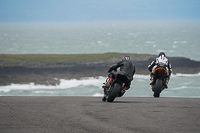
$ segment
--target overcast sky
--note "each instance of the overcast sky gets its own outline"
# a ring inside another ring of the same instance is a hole
[[[200,22],[200,0],[0,0],[0,23],[3,22],[17,22],[33,23],[36,22],[78,22],[92,22],[96,23],[105,22],[118,22],[123,21],[127,22],[142,21],[146,22],[149,21],[193,21]]]

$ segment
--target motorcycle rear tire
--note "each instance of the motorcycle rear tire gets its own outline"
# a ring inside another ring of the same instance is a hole
[[[162,86],[162,80],[161,79],[157,79],[155,85],[154,93],[154,97],[160,97],[161,90]]]
[[[117,96],[117,95],[119,92],[122,86],[118,83],[115,83],[113,89],[108,96],[107,101],[109,102],[113,102],[114,100]]]

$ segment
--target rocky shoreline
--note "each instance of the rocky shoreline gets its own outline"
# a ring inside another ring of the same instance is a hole
[[[79,79],[85,77],[90,77],[107,76],[107,71],[110,66],[121,60],[121,57],[123,57],[123,54],[121,54],[116,57],[110,58],[106,61],[89,59],[87,60],[75,60],[71,61],[71,60],[55,62],[51,63],[47,62],[29,61],[25,61],[22,63],[11,63],[6,60],[4,60],[6,55],[4,57],[0,57],[0,86],[9,85],[12,83],[19,84],[26,84],[32,82],[36,84],[44,84],[49,85],[47,84],[54,85],[59,84],[59,79],[74,79],[72,78]],[[168,57],[172,65],[173,74],[179,73],[190,74],[200,73],[200,61],[191,60],[187,58],[181,57]],[[137,54],[131,54],[130,56],[134,61],[136,69],[136,74],[143,74],[148,75],[149,73],[147,67],[157,55]],[[23,55],[24,58],[28,55]],[[40,55],[40,57],[44,55]]]

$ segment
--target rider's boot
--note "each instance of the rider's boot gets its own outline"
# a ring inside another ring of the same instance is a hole
[[[163,84],[164,87],[167,88],[168,88],[168,84],[169,80],[168,77]]]
[[[108,93],[106,88],[105,90],[104,88],[104,95],[102,99],[102,101],[106,101]]]
[[[106,101],[106,97],[105,95],[102,99],[102,101]]]
[[[122,97],[126,91],[127,89],[127,87],[125,85],[120,91],[119,95],[118,96],[118,97]]]
[[[156,80],[155,79],[152,75],[150,79],[151,80],[150,85],[154,85]]]

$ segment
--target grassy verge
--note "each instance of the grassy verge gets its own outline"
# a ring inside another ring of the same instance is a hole
[[[93,61],[106,62],[111,60],[114,61],[119,61],[123,56],[127,55],[131,56],[134,60],[145,60],[151,57],[152,56],[146,55],[135,54],[119,53],[105,53],[103,54],[20,54],[16,55],[8,54],[0,54],[0,62],[5,62],[11,64],[11,65],[27,63],[41,62],[48,63],[69,62],[76,61]]]

